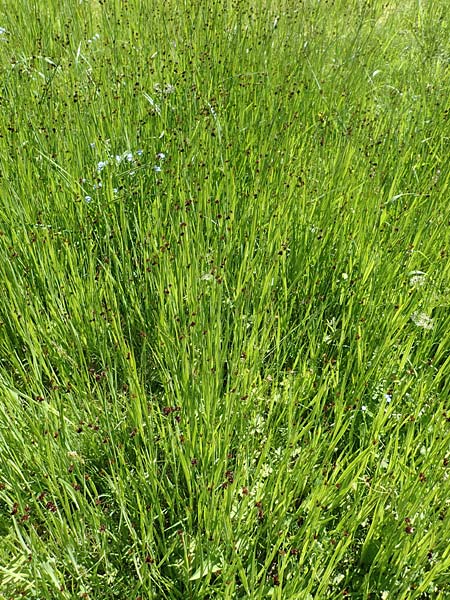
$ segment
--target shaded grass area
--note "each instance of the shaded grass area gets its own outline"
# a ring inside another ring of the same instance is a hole
[[[39,8],[24,1],[8,5],[1,25],[0,152],[0,592],[6,598],[266,598],[445,599],[449,594],[449,388],[448,154],[449,40],[445,3],[350,2],[174,3],[64,2]]]

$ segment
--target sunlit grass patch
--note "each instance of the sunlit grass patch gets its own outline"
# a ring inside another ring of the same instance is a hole
[[[213,3],[66,2],[42,6],[10,1],[0,24],[0,178],[0,596],[36,598],[142,598],[443,599],[449,596],[449,344],[448,193],[450,176],[448,156],[449,38],[445,2],[241,2],[238,6],[219,0]]]

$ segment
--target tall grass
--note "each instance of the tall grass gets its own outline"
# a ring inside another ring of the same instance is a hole
[[[93,0],[40,3],[4,1],[0,25],[0,180],[0,598],[180,599],[444,599],[450,597],[449,482],[450,439],[449,232],[449,25],[445,2],[282,1],[98,2]]]

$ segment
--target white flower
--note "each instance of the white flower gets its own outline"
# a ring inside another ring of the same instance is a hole
[[[138,149],[136,153],[139,157],[140,156],[143,154],[143,150],[142,149]]]
[[[162,170],[160,166],[156,165],[153,168],[154,171],[157,172],[161,172],[161,170]]]
[[[84,462],[84,461],[83,457],[79,455],[77,451],[68,451],[67,454],[68,457],[80,462]]]
[[[153,87],[155,92],[161,94],[169,95],[175,91],[175,88],[172,84],[168,83],[163,86],[159,83],[155,83]]]
[[[424,312],[415,311],[411,316],[411,319],[417,327],[419,327],[430,330],[434,327],[433,319]]]
[[[341,276],[343,280],[347,280],[348,278],[348,274],[344,272],[344,273],[341,274]]]
[[[363,405],[361,407],[361,411],[365,412],[366,410],[367,412],[367,406]]]
[[[4,27],[0,27],[0,35],[3,35],[7,33],[7,31]]]
[[[334,578],[332,583],[335,585],[339,585],[339,584],[345,577],[345,575],[341,573],[340,573]]]
[[[107,161],[100,161],[97,166],[97,172],[101,172],[107,165],[108,164]]]
[[[261,468],[261,476],[262,478],[266,478],[270,476],[272,474],[273,470],[273,468],[269,465],[266,463],[264,463]]]
[[[164,160],[165,158],[165,154],[161,152],[157,154],[157,158],[161,160]]]
[[[92,201],[92,197],[88,195],[86,196],[85,197],[85,201],[88,202],[88,203]]]
[[[412,271],[408,274],[410,278],[408,283],[412,286],[421,286],[425,284],[426,278],[426,273],[421,271]]]
[[[384,398],[386,402],[386,403],[390,403],[392,399],[392,396],[391,395],[386,393],[385,395],[384,393]]]

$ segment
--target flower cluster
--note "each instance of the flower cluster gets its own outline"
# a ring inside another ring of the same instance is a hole
[[[425,272],[416,270],[417,271],[411,271],[409,274],[409,282],[410,286],[414,287],[423,286],[426,282],[426,274]]]
[[[135,151],[127,150],[119,154],[113,154],[109,153],[107,157],[97,162],[96,169],[97,177],[97,181],[92,184],[92,190],[95,191],[103,187],[101,179],[103,173],[109,167],[114,169],[122,165],[128,167],[122,174],[126,173],[130,176],[135,175],[137,167],[144,168],[139,160],[143,156],[144,152],[141,148]],[[159,152],[155,155],[156,161],[152,168],[154,172],[158,173],[162,171],[162,164],[166,157],[165,153]],[[88,203],[92,201],[92,195],[86,193],[85,200]],[[117,187],[113,187],[113,193],[117,195],[119,188]],[[96,149],[96,142],[92,142],[89,147]],[[83,184],[86,184],[87,180],[84,178],[79,181]]]
[[[421,327],[421,328],[429,330],[433,329],[434,325],[433,320],[430,316],[423,312],[416,311],[411,315],[411,319],[417,327]]]
[[[90,44],[100,39],[100,34],[96,32],[92,38],[87,40],[87,43]]]

